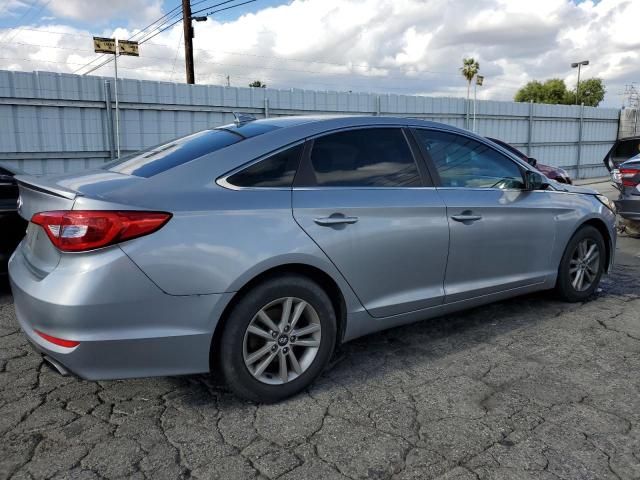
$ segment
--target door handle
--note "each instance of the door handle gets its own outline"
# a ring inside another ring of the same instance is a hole
[[[471,222],[483,219],[481,215],[462,214],[460,215],[453,215],[451,218],[456,221],[461,222]]]
[[[318,218],[314,219],[314,221],[317,224],[321,226],[330,226],[346,224],[353,224],[358,221],[358,217],[334,216]]]

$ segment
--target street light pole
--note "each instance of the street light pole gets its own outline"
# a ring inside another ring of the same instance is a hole
[[[578,74],[576,90],[576,103],[574,104],[578,105],[579,101],[579,88],[580,80],[581,66],[585,66],[589,65],[589,60],[584,60],[584,61],[572,63],[571,66],[573,68],[578,68]]]
[[[115,39],[114,70],[115,76],[114,86],[115,98],[115,112],[116,134],[117,158],[120,158],[121,153],[120,144],[120,122],[119,107],[118,84],[118,62],[119,50],[118,46],[119,42],[117,36]]]
[[[484,76],[478,75],[476,75],[476,81],[474,84],[474,92],[473,113],[473,117],[472,130],[475,134],[476,132],[476,112],[477,90],[477,86],[482,86],[483,84]]]

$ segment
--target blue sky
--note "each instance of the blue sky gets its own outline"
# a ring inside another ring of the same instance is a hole
[[[0,0],[0,28],[13,27],[27,23],[41,23],[55,20],[55,13],[48,8],[51,3],[46,0]],[[126,12],[118,12],[111,16],[94,17],[91,21],[64,18],[65,24],[78,28],[89,29],[97,27],[101,29],[108,27],[113,28],[131,23]],[[232,21],[244,14],[258,11],[271,6],[286,4],[289,0],[258,0],[252,3],[217,13],[216,18],[222,21]],[[168,12],[182,4],[179,0],[163,0],[161,4],[163,12]],[[207,0],[193,7],[194,10],[223,2],[225,0]],[[232,3],[242,3],[248,0],[238,0]],[[192,0],[192,5],[197,3],[201,0]],[[222,9],[230,5],[217,6]],[[89,3],[96,0],[85,0]]]
[[[465,96],[467,87],[458,70],[463,57],[474,56],[480,63],[485,81],[478,98],[509,100],[520,86],[533,79],[562,78],[572,89],[577,76],[569,63],[589,58],[591,64],[582,71],[583,78],[602,77],[607,87],[606,105],[620,106],[625,84],[640,80],[640,41],[637,37],[637,20],[640,16],[640,0],[266,0],[258,1],[222,12],[204,23],[196,23],[195,52],[197,83],[226,84],[245,86],[257,78],[274,88],[301,88],[346,91],[361,91],[444,96]],[[93,70],[104,58],[92,51],[91,35],[128,37],[182,3],[178,0],[0,0],[0,41],[3,45],[0,69],[56,71],[112,75],[111,63]],[[181,23],[176,24],[141,46],[141,57],[120,59],[121,76],[177,82],[184,82],[184,54]],[[191,0],[196,10],[225,0]],[[236,0],[219,8],[247,1]]]

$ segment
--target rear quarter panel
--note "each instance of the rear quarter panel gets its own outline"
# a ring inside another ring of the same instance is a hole
[[[200,295],[237,291],[255,276],[272,268],[290,264],[303,264],[316,267],[330,275],[342,290],[349,312],[362,308],[352,291],[335,267],[320,249],[294,221],[291,208],[291,191],[287,189],[241,190],[229,190],[215,185],[205,191],[195,192],[199,209],[173,211],[174,216],[167,225],[154,234],[121,244],[122,249],[158,287],[170,295]]]

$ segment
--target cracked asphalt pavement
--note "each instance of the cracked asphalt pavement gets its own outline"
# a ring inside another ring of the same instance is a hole
[[[596,297],[583,304],[564,304],[546,293],[531,295],[365,337],[342,347],[334,363],[308,391],[278,405],[259,405],[240,401],[209,375],[93,382],[58,375],[43,364],[18,329],[8,288],[0,289],[0,478],[81,478],[358,479],[640,479],[640,240],[620,237],[616,267]]]

